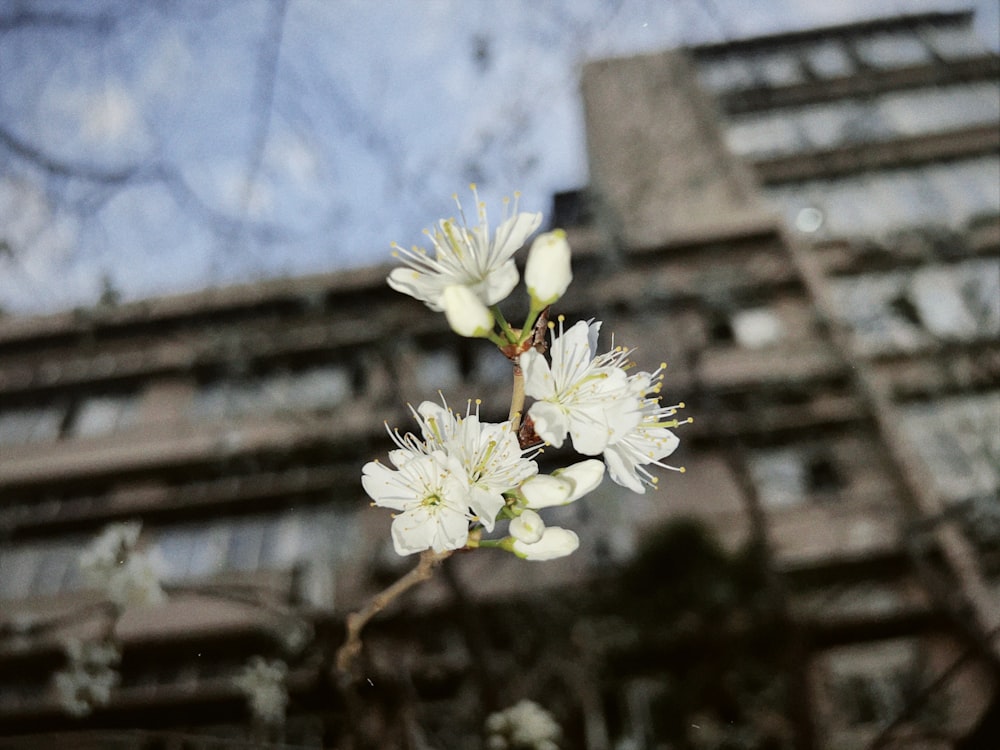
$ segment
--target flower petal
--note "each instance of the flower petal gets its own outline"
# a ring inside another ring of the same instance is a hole
[[[492,531],[494,527],[496,516],[506,503],[503,497],[499,492],[491,492],[479,486],[473,485],[469,495],[469,505],[487,531]]]
[[[536,401],[530,408],[528,413],[532,420],[536,434],[547,442],[556,447],[561,447],[567,434],[570,424],[562,409],[557,405],[544,401]],[[595,452],[599,453],[603,447]]]
[[[540,516],[533,510],[527,509],[522,511],[522,514],[511,520],[509,527],[510,534],[517,540],[525,544],[534,544],[541,540],[546,527]]]
[[[579,538],[573,531],[559,527],[546,527],[540,540],[533,544],[527,544],[515,539],[511,550],[518,556],[526,560],[541,561],[555,559],[569,555],[579,547]]]
[[[565,502],[570,503],[590,493],[602,483],[605,471],[605,464],[597,459],[588,459],[556,471],[552,473],[559,479],[571,481],[573,485],[573,491]]]
[[[549,363],[541,353],[534,349],[530,349],[519,356],[519,362],[524,378],[524,386],[526,395],[536,399],[544,399],[554,395],[555,386]]]
[[[627,461],[617,446],[610,446],[604,453],[604,458],[607,465],[608,472],[614,482],[639,494],[645,494],[645,487],[635,474],[635,464]]]

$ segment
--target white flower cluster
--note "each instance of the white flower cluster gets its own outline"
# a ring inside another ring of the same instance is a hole
[[[85,642],[78,639],[69,639],[63,644],[68,661],[67,668],[55,674],[54,681],[60,705],[70,714],[79,717],[90,714],[94,707],[106,705],[109,701],[111,689],[119,682],[119,675],[115,668],[120,661],[121,655],[116,645],[109,642]]]
[[[486,212],[474,189],[479,225],[469,228],[459,205],[461,221],[441,220],[436,231],[427,231],[435,251],[395,249],[407,266],[390,272],[388,284],[443,313],[459,335],[490,339],[511,361],[523,391],[516,388],[510,419],[500,424],[481,422],[478,401],[461,415],[444,406],[425,401],[412,410],[420,435],[389,430],[397,447],[388,455],[391,467],[374,460],[363,467],[363,486],[376,505],[398,511],[392,525],[392,541],[400,556],[431,549],[436,552],[477,547],[500,547],[528,560],[547,560],[571,554],[580,543],[574,531],[545,525],[537,510],[574,501],[598,487],[607,469],[613,481],[640,494],[659,480],[645,467],[652,466],[683,471],[662,462],[680,442],[671,430],[684,423],[674,417],[683,404],[664,406],[658,401],[664,366],[653,372],[631,372],[630,350],[619,347],[602,354],[596,350],[601,323],[581,321],[566,330],[562,317],[552,331],[548,354],[542,333],[550,305],[562,297],[572,279],[569,245],[561,229],[542,234],[531,245],[524,275],[531,306],[521,329],[509,325],[496,305],[515,289],[519,276],[512,257],[541,222],[540,214],[507,214],[492,238]],[[576,452],[592,457],[547,475],[540,475],[534,459],[543,442],[560,448],[568,435]],[[500,519],[510,519],[509,536],[497,541],[481,538]],[[534,399],[522,424],[524,395]]]
[[[576,451],[584,455],[603,455],[613,481],[640,494],[659,480],[643,467],[650,464],[667,469],[683,470],[661,462],[678,447],[679,439],[671,430],[682,423],[673,417],[685,404],[662,406],[658,397],[665,364],[653,373],[639,372],[628,376],[630,351],[620,348],[599,355],[596,350],[601,322],[578,322],[566,332],[560,317],[557,335],[553,330],[549,362],[537,349],[529,349],[520,356],[520,365],[524,372],[526,394],[538,400],[527,411],[538,437],[559,448],[568,434]]]
[[[535,702],[525,699],[502,711],[489,715],[486,720],[487,746],[490,750],[558,750],[558,742],[561,737],[561,728],[549,712]]]
[[[141,529],[139,521],[111,524],[80,554],[79,563],[81,571],[86,582],[103,590],[109,599],[121,610],[131,606],[149,606],[163,603],[166,599],[154,563],[147,554],[136,549]]]
[[[268,661],[256,655],[250,660],[239,674],[234,678],[233,683],[246,697],[253,716],[265,724],[272,725],[279,725],[283,723],[289,698],[285,683],[288,670],[287,665],[279,660]]]

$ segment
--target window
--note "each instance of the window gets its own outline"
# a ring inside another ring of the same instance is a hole
[[[793,117],[781,114],[777,115],[767,115],[742,118],[731,123],[725,130],[724,136],[728,147],[735,154],[760,158],[779,155],[803,150],[806,145]]]
[[[90,397],[82,402],[70,428],[70,434],[75,437],[94,437],[108,435],[134,426],[138,420],[138,397],[132,393],[125,395],[103,396]]]
[[[746,64],[757,73],[757,77],[763,80],[767,85],[772,87],[785,86],[803,82],[804,78],[802,67],[798,58],[794,55],[790,54],[772,53],[749,59]]]
[[[871,274],[835,281],[830,285],[836,314],[852,331],[855,347],[864,355],[893,351],[912,351],[928,343],[929,338],[917,321],[918,315],[909,301],[904,303],[909,275],[903,271],[893,273]]]
[[[236,381],[219,381],[205,385],[198,390],[192,402],[192,413],[196,418],[212,420],[245,416],[253,414],[330,409],[352,396],[351,373],[343,366],[321,366],[294,372],[278,372],[255,378]]]
[[[433,393],[437,390],[444,390],[459,385],[463,380],[459,363],[453,352],[445,350],[418,352],[415,376],[415,387],[423,392]]]
[[[849,56],[840,42],[834,41],[826,41],[811,47],[806,51],[804,56],[808,66],[817,77],[826,78],[844,77],[853,73],[854,67]]]
[[[767,508],[782,508],[795,506],[810,500],[818,500],[835,496],[846,484],[841,471],[829,447],[821,445],[786,447],[757,451],[749,457],[749,471],[762,505]]]
[[[926,463],[938,494],[945,499],[955,502],[983,495],[996,497],[1000,490],[1000,390],[989,393],[945,399],[905,408],[902,429],[917,455]]]
[[[768,191],[792,222],[805,203],[811,204],[822,211],[826,218],[824,236],[843,237],[878,237],[907,227],[936,224],[960,228],[977,215],[994,215],[1000,211],[1000,157],[989,156],[971,160],[827,180],[812,180],[786,188],[777,187]]]
[[[979,56],[987,52],[986,48],[970,27],[935,27],[931,26],[922,31],[922,36],[925,41],[938,55],[947,60],[956,60]]]
[[[229,544],[230,531],[228,522],[213,522],[196,526],[183,526],[159,530],[156,534],[156,546],[159,558],[163,564],[162,574],[165,580],[176,581],[208,577],[224,570]]]
[[[945,88],[929,88],[886,94],[875,101],[874,106],[883,116],[893,131],[907,135],[916,135],[939,132],[978,124],[993,125],[1000,119],[1000,90],[992,83],[949,86]]]
[[[726,143],[734,153],[758,159],[813,150],[831,149],[853,144],[879,143],[902,136],[916,136],[980,125],[993,125],[1000,117],[1000,92],[994,84],[956,85],[886,93],[872,99],[844,100],[739,116],[732,119],[725,128]]]
[[[914,697],[920,693],[925,683],[924,668],[918,642],[914,639],[896,639],[887,641],[841,647],[826,654],[826,686],[830,701],[832,725],[826,729],[832,733],[837,728],[873,729],[884,726],[896,718]],[[947,715],[944,694],[939,691],[933,694],[913,721],[928,728],[943,728]]]
[[[951,268],[941,267],[919,269],[913,276],[910,282],[907,297],[912,302],[919,320],[930,333],[938,338],[957,340],[971,340],[976,338],[978,333],[977,322],[968,308],[962,290],[961,279]]]
[[[854,48],[859,58],[866,64],[874,68],[890,69],[929,63],[933,60],[929,51],[920,38],[907,32],[877,34],[854,41]]]
[[[731,55],[704,62],[698,66],[698,76],[701,83],[711,91],[719,93],[740,89],[748,88],[756,84],[754,77],[744,59]]]
[[[804,503],[807,493],[805,461],[802,454],[797,448],[784,448],[757,452],[749,458],[749,469],[752,481],[756,488],[760,503],[763,507],[773,509],[792,507]]]
[[[58,440],[66,409],[59,406],[41,407],[14,409],[0,412],[0,445],[17,445]]]
[[[28,546],[14,547],[5,545],[0,551],[0,570],[4,571],[0,579],[0,600],[5,600],[25,598],[30,595],[36,567],[43,551],[39,546]]]

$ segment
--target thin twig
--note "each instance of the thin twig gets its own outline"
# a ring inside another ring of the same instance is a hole
[[[426,549],[421,555],[419,564],[376,596],[371,599],[365,607],[348,615],[346,619],[347,635],[345,642],[338,650],[336,656],[336,666],[338,671],[343,674],[349,673],[351,665],[362,649],[361,632],[368,622],[397,598],[415,585],[432,577],[434,567],[452,554],[453,550],[438,552]]]
[[[513,386],[510,409],[508,418],[511,423],[511,429],[515,432],[518,430],[524,406],[525,398],[524,379],[522,370],[519,364],[515,363],[513,366]]]

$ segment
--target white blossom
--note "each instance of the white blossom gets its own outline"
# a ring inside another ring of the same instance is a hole
[[[571,262],[571,251],[564,231],[557,230],[537,236],[530,248],[525,268],[525,283],[535,309],[540,309],[557,301],[565,292],[572,279]]]
[[[363,467],[362,483],[365,490],[378,506],[400,511],[392,522],[391,534],[396,552],[402,556],[429,549],[439,552],[465,547],[468,536],[468,524],[474,517],[469,508],[468,479],[459,461],[439,450],[431,453],[413,456],[394,471],[377,461],[370,462]]]
[[[525,374],[525,392],[538,400],[528,409],[536,434],[553,445],[560,446],[568,432],[576,450],[586,455],[602,454],[612,480],[638,493],[658,481],[644,466],[651,465],[679,471],[684,470],[661,462],[676,449],[679,441],[671,429],[690,421],[673,418],[683,405],[662,406],[658,398],[665,364],[653,373],[641,372],[628,376],[630,350],[619,347],[603,354],[596,354],[596,342],[600,324],[580,322],[564,333],[560,320],[559,334],[552,337],[550,364],[533,348],[519,358]],[[547,489],[549,498],[536,501],[551,504],[558,495],[556,484]]]
[[[528,411],[536,433],[548,443],[560,448],[568,434],[572,439],[574,449],[585,455],[599,455],[610,442],[636,425],[639,419],[628,377],[622,365],[628,353],[621,349],[597,356],[596,348],[601,322],[579,322],[565,332],[560,318],[558,334],[553,330],[550,352],[551,364],[538,350],[530,349],[520,356],[526,394],[536,400]]]
[[[533,561],[545,561],[567,556],[573,553],[579,547],[579,538],[573,531],[559,527],[546,526],[540,539],[536,542],[529,544],[515,538],[510,550],[519,557]]]
[[[601,484],[605,470],[604,462],[596,459],[588,459],[564,468],[556,470],[550,475],[535,475],[521,485],[520,490],[526,508],[538,510],[547,507],[569,504],[588,494]]]
[[[84,579],[88,584],[101,588],[109,599],[121,609],[131,606],[149,606],[163,603],[167,599],[161,585],[155,562],[149,555],[135,548],[141,529],[140,522],[128,522],[109,525],[79,556],[79,565]]]
[[[493,329],[494,318],[492,313],[468,286],[452,285],[445,288],[441,297],[441,302],[448,322],[453,331],[463,337],[487,337]]]
[[[251,659],[244,668],[233,680],[233,684],[246,696],[252,714],[265,724],[278,725],[283,723],[289,698],[285,683],[288,670],[286,664],[280,660],[268,661],[257,655]]]
[[[548,711],[533,701],[525,699],[502,711],[491,714],[486,718],[487,746],[493,750],[558,750],[558,743],[562,734],[560,726]]]
[[[679,444],[679,439],[670,429],[690,421],[672,418],[684,404],[661,406],[657,398],[643,398],[641,405],[642,419],[636,427],[606,448],[603,455],[608,467],[608,472],[614,482],[642,495],[646,486],[655,486],[659,479],[644,468],[647,464],[684,473],[684,467],[676,467],[663,463],[662,459],[672,454]]]
[[[512,207],[505,199],[503,219],[492,238],[486,210],[473,184],[472,189],[476,203],[477,225],[469,228],[457,197],[460,220],[442,219],[434,231],[424,230],[433,245],[433,254],[417,246],[407,250],[394,244],[394,252],[406,265],[391,272],[386,282],[394,289],[422,301],[432,310],[441,311],[445,308],[442,297],[446,288],[453,285],[467,286],[485,306],[494,305],[507,297],[517,284],[519,276],[512,256],[541,223],[541,214],[517,212],[517,195]]]
[[[500,423],[482,422],[470,403],[463,416],[444,405],[426,401],[411,412],[420,428],[420,436],[389,431],[397,448],[389,452],[389,460],[399,471],[395,472],[377,463],[366,466],[362,473],[373,478],[361,480],[375,504],[395,509],[413,511],[404,523],[399,516],[393,523],[393,537],[401,539],[395,550],[401,554],[400,548],[418,551],[434,545],[427,535],[430,509],[443,525],[436,550],[457,549],[466,545],[468,521],[480,522],[487,531],[492,531],[497,515],[506,502],[502,493],[515,488],[538,471],[537,465],[524,454],[509,421]],[[423,478],[427,468],[423,463],[411,468],[409,463],[436,454],[439,462],[446,463],[451,480],[445,483],[447,504],[425,499],[429,497],[444,497],[436,486],[425,487]],[[401,482],[415,489],[409,492],[407,501],[399,500]],[[378,483],[387,481],[396,488],[390,493]],[[419,533],[410,530],[416,521],[424,521]],[[466,532],[458,532],[463,523]],[[387,500],[389,494],[398,499]],[[460,525],[458,513],[464,520]]]
[[[88,715],[95,707],[107,705],[110,699],[111,689],[118,684],[120,677],[115,668],[120,661],[120,652],[114,644],[106,641],[94,642],[70,638],[63,643],[68,663],[65,669],[55,673],[54,683],[60,705],[70,714],[78,717]]]
[[[469,409],[463,417],[448,408],[426,400],[417,409],[424,437],[428,445],[437,446],[460,461],[468,477],[470,497],[469,504],[487,531],[493,530],[496,515],[505,503],[503,493],[516,487],[537,472],[537,464],[525,455],[509,420],[498,424],[481,422],[478,414]]]
[[[524,509],[520,515],[511,520],[509,528],[511,536],[521,542],[529,545],[538,542],[542,537],[545,529],[545,525],[538,513],[530,509]]]

